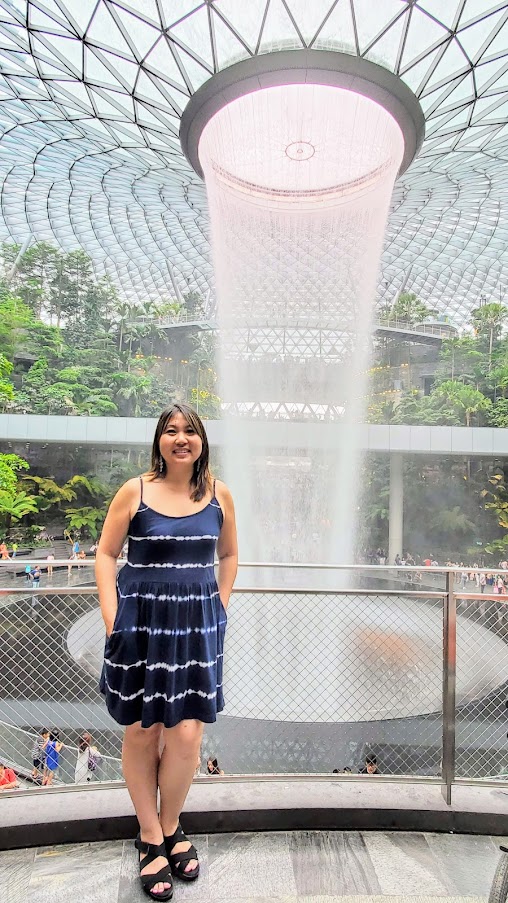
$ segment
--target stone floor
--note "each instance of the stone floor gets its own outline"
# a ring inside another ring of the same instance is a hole
[[[362,903],[485,903],[500,854],[498,848],[501,839],[466,835],[364,832],[282,832],[262,834],[254,833],[203,835],[194,837],[201,860],[201,874],[197,882],[188,885],[176,880],[173,900],[192,903]],[[4,903],[119,903],[140,903],[147,900],[137,879],[136,855],[132,843],[120,841],[27,849],[0,853],[0,900]]]

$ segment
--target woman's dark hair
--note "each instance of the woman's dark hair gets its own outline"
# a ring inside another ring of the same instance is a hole
[[[207,761],[207,768],[210,774],[220,774],[220,771],[217,758],[213,758],[213,760],[210,756]],[[209,766],[209,763],[211,762],[212,767],[210,770]]]
[[[146,475],[153,480],[165,475],[167,469],[166,464],[160,453],[160,438],[165,430],[169,421],[175,414],[180,413],[199,436],[202,442],[202,451],[200,456],[194,464],[191,484],[194,488],[190,498],[197,502],[203,499],[206,493],[212,489],[212,477],[209,466],[209,445],[204,426],[197,412],[187,404],[181,403],[172,403],[162,413],[157,424],[152,447],[151,458],[151,468]],[[162,470],[159,468],[162,460]]]

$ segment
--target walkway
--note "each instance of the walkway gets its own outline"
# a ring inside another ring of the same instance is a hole
[[[68,416],[16,414],[0,414],[0,437],[3,442],[44,443],[69,444],[73,446],[112,447],[151,447],[157,419],[145,418]],[[356,428],[356,441],[359,448],[372,452],[402,453],[435,455],[499,457],[508,455],[508,429],[489,427],[461,427],[417,425],[361,424]],[[227,438],[229,444],[237,441],[242,449],[247,446],[253,450],[267,447],[294,450],[328,447],[331,451],[342,448],[345,441],[351,437],[351,426],[343,423],[312,422],[312,428],[309,433],[309,422],[246,419],[240,421],[241,429]],[[226,442],[225,421],[207,420],[206,427],[210,446],[221,447]]]
[[[442,834],[360,832],[275,832],[263,834],[252,833],[203,835],[194,837],[201,861],[201,876],[195,884],[176,883],[174,900],[192,903],[453,903],[478,903],[486,901],[499,855],[497,838]],[[146,899],[137,880],[136,855],[130,840],[20,850],[0,853],[0,899],[5,903],[74,903],[78,899],[91,903],[144,903]]]

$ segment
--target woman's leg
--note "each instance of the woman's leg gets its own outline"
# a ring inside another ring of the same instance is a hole
[[[157,774],[159,762],[159,742],[161,731],[161,725],[157,724],[145,729],[138,722],[128,726],[125,731],[122,753],[123,774],[134,806],[140,827],[140,835],[143,842],[159,845],[163,842],[163,836],[157,813]],[[157,857],[142,874],[154,874],[167,864],[166,857]],[[155,893],[160,893],[171,885],[167,882],[160,882],[152,888]]]
[[[165,836],[170,836],[175,832],[185,800],[195,772],[197,758],[202,740],[203,730],[203,722],[187,719],[172,728],[164,728],[165,743],[159,765],[158,780],[160,791],[160,823]],[[184,842],[175,845],[172,852],[186,852],[191,844]],[[192,859],[185,867],[185,871],[191,871],[199,864]]]

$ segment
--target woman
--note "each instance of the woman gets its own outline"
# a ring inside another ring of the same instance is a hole
[[[237,571],[237,544],[233,501],[226,486],[210,477],[208,440],[199,416],[185,404],[172,404],[162,413],[155,432],[150,472],[125,483],[111,503],[96,555],[96,574],[101,608],[106,630],[105,660],[100,684],[111,716],[126,727],[122,753],[123,772],[141,828],[135,844],[140,853],[140,877],[144,890],[154,900],[169,900],[172,895],[171,873],[185,880],[196,879],[200,870],[196,852],[178,822],[192,780],[205,722],[213,722],[223,707],[222,660],[227,607]],[[117,560],[127,536],[129,541],[127,562],[116,578]],[[216,547],[219,560],[218,586],[213,566]],[[160,819],[157,813],[157,789],[160,793]],[[164,750],[159,758],[159,742]]]
[[[224,775],[224,771],[219,767],[217,758],[213,758],[209,757],[207,761],[207,773],[210,775]]]

